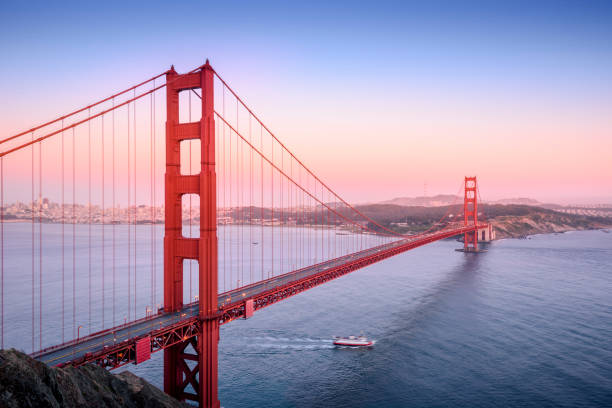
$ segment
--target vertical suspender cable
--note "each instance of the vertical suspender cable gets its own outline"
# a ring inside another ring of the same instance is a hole
[[[317,263],[322,261],[323,255],[323,240],[322,242],[323,234],[323,204],[319,205],[315,202],[316,208],[315,206],[315,210],[317,215],[317,220],[315,223],[320,230],[321,232],[321,240],[319,244],[319,246],[321,249],[321,259],[317,259],[319,254],[318,251],[316,257],[318,262]],[[318,195],[318,191],[316,188],[316,179],[315,181],[315,196]],[[320,201],[324,203],[322,195]]]
[[[293,217],[295,221],[294,231],[293,248],[294,253],[293,258],[293,270],[297,270],[299,267],[299,253],[300,249],[299,240],[299,209],[298,188],[292,184],[292,211]],[[296,180],[295,179],[293,173],[293,163],[294,161],[292,157],[292,179]],[[299,175],[299,166],[297,169]]]
[[[35,247],[34,238],[35,232],[34,187],[34,144],[32,144],[31,155],[31,251],[31,286],[31,310],[32,314],[31,318],[32,344],[32,352],[35,352]],[[31,137],[33,142],[34,138],[34,134],[32,131]]]
[[[260,219],[261,225],[261,273],[262,281],[264,278],[264,184],[263,161],[263,155],[260,158],[261,169],[260,167],[261,191],[261,215]],[[263,154],[263,128],[260,124],[260,150]]]
[[[301,252],[300,257],[300,268],[304,267],[305,263],[304,262],[306,255],[305,227],[306,223],[305,216],[305,211],[304,194],[300,192],[299,194],[300,202],[300,216],[301,220],[300,237]],[[301,177],[301,172],[302,168],[300,166],[300,179]],[[300,186],[302,183],[300,180]]]
[[[243,273],[242,262],[242,226],[241,222],[242,210],[242,193],[243,191],[241,182],[242,178],[241,169],[242,171],[242,162],[240,152],[241,145],[238,134],[236,131],[236,183],[237,217],[239,221],[237,228],[237,260],[238,262],[236,274],[237,280],[237,287],[240,287]],[[236,126],[238,126],[238,109],[237,111],[236,122]]]
[[[152,93],[153,101],[153,111],[152,115],[153,131],[152,139],[153,147],[152,159],[153,165],[153,193],[154,221],[154,225],[153,229],[156,230],[157,213],[156,200],[156,133],[155,131],[156,127],[156,99],[155,92]],[[156,240],[156,235],[154,232],[153,247],[153,260],[154,258],[153,267],[153,303],[157,309],[156,303],[157,291],[156,279],[157,277],[156,271],[157,269]],[[155,89],[155,79],[153,82],[153,89]]]
[[[326,219],[327,239],[327,259],[331,259],[331,232],[330,225],[331,225],[330,221],[330,217],[333,213],[327,210],[326,215]],[[327,193],[327,199],[326,201],[330,202],[329,192],[326,189]]]
[[[235,171],[236,201],[236,219],[240,217],[240,167],[239,144],[239,137],[236,131],[236,140],[235,145],[236,149],[235,166],[236,166]],[[238,224],[236,230],[236,258],[237,262],[236,271],[236,285],[237,289],[240,285],[241,271],[241,256],[240,252],[242,248],[240,240],[240,234],[241,230],[240,228],[240,224]]]
[[[232,131],[233,130],[229,129],[228,142],[229,154],[228,152],[229,182],[229,209],[230,219],[233,220],[232,186],[233,184],[232,181]],[[233,244],[233,221],[232,221],[230,230],[229,257],[229,284],[230,290],[233,286],[233,260],[234,260],[232,248]]]
[[[227,273],[226,266],[226,260],[227,256],[226,251],[227,212],[226,195],[227,186],[226,167],[226,150],[225,146],[226,140],[225,141],[226,128],[225,124],[221,124],[223,127],[223,170],[223,203],[224,217],[225,219],[223,229],[223,287],[225,292],[227,287],[226,277]],[[224,116],[225,114],[225,86],[223,83],[222,90],[222,110]]]
[[[318,221],[318,207],[316,198],[317,192],[317,180],[313,177],[313,195],[310,199],[312,206],[312,220],[313,218],[312,225],[313,225],[312,230],[312,240],[314,245],[313,252],[312,262],[314,264],[318,263],[318,245],[319,247],[318,238],[318,231],[316,230]]]
[[[222,136],[223,140],[222,142],[223,170],[223,202],[224,220],[225,218],[223,229],[223,287],[225,292],[227,287],[226,280],[227,271],[226,268],[226,241],[227,221],[226,219],[227,215],[226,192],[227,188],[226,167],[226,161],[225,134],[226,128],[225,124],[220,124],[223,128]],[[223,86],[223,92],[222,96],[223,110],[224,112],[225,98],[225,86]]]
[[[303,203],[304,197],[303,193],[296,188],[297,192],[297,199],[298,211],[300,222],[300,229],[298,233],[299,253],[299,264],[298,269],[303,267],[305,249],[304,234],[304,228],[305,224],[304,217],[304,207]],[[301,179],[302,173],[302,166],[298,167],[299,175],[299,184],[301,187],[302,183]]]
[[[244,278],[244,203],[245,205],[244,196],[244,145],[241,141],[239,144],[240,148],[239,150],[240,176],[240,180],[239,184],[240,188],[240,249],[241,247],[240,256],[240,260],[241,280],[243,287],[245,283]]]
[[[76,313],[76,186],[75,167],[76,163],[75,140],[76,142],[75,133],[75,129],[73,126],[72,131],[72,314],[73,338],[77,338]]]
[[[137,201],[137,123],[136,110],[137,102],[135,99],[133,106],[134,140],[134,147],[133,151],[134,157],[134,215],[133,222],[134,220],[134,227],[133,231],[134,235],[134,264],[134,319],[137,319],[137,230],[137,208],[138,210]],[[136,89],[134,89],[134,99],[136,96]]]
[[[296,270],[297,250],[297,222],[296,201],[295,197],[296,189],[292,182],[290,185],[290,203],[291,215],[293,222],[292,232],[291,247],[291,258],[292,262],[291,266],[292,270]],[[294,161],[292,157],[290,157],[291,160],[290,165],[290,169],[291,179],[294,180],[293,175],[293,163]]]
[[[105,157],[104,153],[105,149],[104,128],[104,114],[101,118],[101,173],[102,171],[101,180],[102,185],[101,190],[101,220],[100,220],[102,232],[101,231],[102,244],[101,253],[102,257],[101,262],[102,274],[102,321],[101,328],[104,329],[105,325]]]
[[[271,245],[271,276],[274,276],[274,264],[275,260],[274,255],[274,244],[275,246],[274,237],[274,167],[270,165],[271,187]],[[271,162],[274,163],[274,142],[271,137]]]
[[[293,184],[292,198],[293,214],[295,220],[294,243],[294,264],[293,269],[296,270],[299,268],[299,255],[301,246],[299,239],[300,235],[299,224],[299,199],[298,195],[300,190]],[[297,165],[296,172],[296,179],[299,174],[299,168]],[[294,161],[292,157],[292,167]],[[292,174],[292,178],[294,177]]]
[[[42,141],[39,144],[39,208],[38,212],[39,216],[39,349],[42,349],[42,305],[43,301],[42,278],[43,269],[42,254],[42,183]]]
[[[293,211],[295,221],[294,242],[294,264],[293,269],[296,270],[299,268],[299,257],[301,245],[299,239],[300,235],[299,224],[299,199],[298,195],[300,190],[296,187],[298,186],[293,185],[292,199]],[[297,167],[297,172],[299,175],[299,167]],[[293,165],[293,157],[292,159],[292,167]]]
[[[302,216],[303,224],[302,233],[304,249],[304,253],[302,261],[303,262],[302,267],[307,266],[308,262],[310,250],[310,238],[306,227],[309,223],[307,212],[307,208],[309,200],[309,196],[307,196],[302,192]],[[305,180],[306,184],[306,190],[308,190],[308,179]]]
[[[316,259],[318,255],[318,236],[316,228],[317,216],[317,211],[316,202],[313,197],[309,196],[308,198],[310,205],[310,218],[309,222],[310,226],[310,232],[311,244],[312,256],[309,261],[313,264],[317,263]],[[314,186],[311,190],[309,184],[307,191],[312,191],[316,195],[317,194],[316,183],[316,179],[313,179]]]
[[[307,231],[308,241],[308,252],[307,265],[311,265],[313,258],[312,256],[313,252],[313,238],[316,238],[316,232],[312,231],[314,221],[312,205],[313,201],[312,197],[307,194],[306,201],[308,225],[309,227]],[[306,189],[307,193],[311,191],[310,186],[310,174],[307,179]],[[316,188],[315,191],[316,194]]]
[[[329,213],[328,224],[328,258],[335,258],[335,238],[334,234],[335,230],[335,225],[336,211]],[[333,203],[334,207],[332,207],[337,209],[334,200],[330,193],[328,189],[328,200]]]
[[[64,175],[65,165],[64,142],[65,136],[62,130],[61,136],[61,179],[62,177],[61,186],[61,215],[62,223],[61,227],[62,265],[62,284],[61,295],[62,303],[61,307],[62,321],[62,343],[65,343],[65,182]],[[62,129],[64,128],[64,119],[61,122]]]
[[[314,198],[310,195],[308,196],[309,208],[309,232],[310,244],[309,251],[310,256],[309,260],[312,264],[316,263],[318,238],[316,229],[316,219],[317,213],[316,202]],[[316,179],[313,178],[313,183],[314,185],[312,189],[310,187],[310,178],[309,181],[307,191],[314,191],[314,194],[316,194]]]
[[[300,269],[302,266],[302,262],[304,258],[304,213],[302,204],[303,196],[299,188],[295,187],[295,202],[297,218],[299,222],[299,229],[297,232],[297,269]],[[298,185],[302,186],[302,167],[298,165]]]
[[[298,232],[298,243],[299,249],[298,260],[298,269],[302,268],[303,262],[303,253],[304,249],[303,236],[303,230],[304,226],[303,217],[303,207],[302,202],[303,196],[296,188],[297,199],[296,204],[298,208],[297,210],[298,214],[298,218],[300,222],[300,228]],[[301,167],[298,167],[298,185],[302,186],[301,175]]]
[[[4,349],[4,273],[4,165],[4,157],[0,157],[0,310],[0,349]]]
[[[363,250],[364,246],[364,239],[365,233],[364,235],[365,229],[364,227],[361,227],[360,231],[361,237],[361,245],[360,250]]]
[[[240,151],[239,155],[240,163],[240,229],[240,278],[242,281],[242,286],[244,286],[244,144],[240,142]],[[236,101],[236,130],[239,130],[238,123],[238,101]],[[236,133],[236,147],[238,147],[238,136]]]
[[[151,264],[150,287],[150,297],[151,311],[155,311],[154,292],[154,272],[155,257],[153,248],[155,236],[154,232],[155,228],[154,215],[153,188],[154,190],[153,177],[154,170],[153,161],[153,97],[153,93],[150,96],[150,207],[151,225],[150,238]]]
[[[236,131],[235,133],[236,139],[234,143],[235,151],[233,155],[235,168],[233,173],[234,177],[235,196],[236,204],[234,215],[235,235],[235,241],[234,245],[236,250],[235,261],[236,259],[235,274],[236,274],[235,278],[236,288],[240,286],[240,268],[241,264],[240,253],[240,227],[239,223],[240,211],[240,186],[239,182],[240,176],[240,167],[239,144],[239,138]],[[238,114],[236,110],[236,127],[238,122]]]
[[[289,229],[288,250],[288,254],[289,270],[295,269],[292,267],[293,261],[293,247],[294,227]],[[292,201],[293,191],[293,187],[291,183],[288,183],[288,203],[289,219],[292,218],[293,212]],[[292,180],[293,178],[293,160],[290,155],[289,159],[290,163],[289,162],[290,169],[289,173]]]
[[[127,109],[127,193],[128,197],[127,218],[127,227],[128,243],[127,247],[128,251],[128,266],[127,270],[128,282],[127,315],[127,320],[131,322],[131,275],[132,271],[131,266],[131,257],[132,253],[131,246],[131,178],[131,157],[130,124],[130,105],[128,102]]]
[[[332,216],[332,229],[331,233],[333,236],[332,250],[333,258],[336,258],[338,255],[337,246],[338,248],[338,242],[339,240],[337,236],[337,215],[335,211]],[[337,202],[332,195],[330,198],[334,203],[335,208],[339,208],[337,204]]]
[[[249,252],[249,282],[253,284],[253,240],[252,236],[253,210],[253,149],[249,147],[249,175],[250,179],[249,196]],[[252,143],[252,120],[251,122],[252,115],[249,114],[249,143]]]
[[[306,261],[305,266],[310,264],[311,259],[312,245],[312,234],[310,233],[311,221],[311,215],[310,210],[311,198],[308,194],[305,197],[305,215],[309,229],[305,231],[307,242],[307,247],[308,249],[306,257]],[[306,191],[310,191],[310,177],[311,176],[307,175],[306,182]]]
[[[332,212],[332,222],[330,230],[330,234],[333,235],[333,244],[330,239],[330,243],[332,247],[332,257],[335,258],[337,257],[337,245],[339,240],[338,240],[336,228],[337,228],[336,221],[336,212]],[[337,202],[331,194],[330,193],[329,198],[333,202],[334,208],[338,209]]]
[[[113,283],[112,294],[112,308],[113,322],[112,326],[116,327],[116,306],[115,302],[116,280],[116,217],[116,193],[115,150],[115,110],[112,111],[112,259],[112,279]],[[114,109],[115,102],[113,97],[112,103]]]
[[[284,219],[283,196],[283,182],[284,178],[280,173],[279,175],[280,200],[280,225],[281,223],[280,230],[280,274],[284,273],[283,272],[283,260],[285,259],[284,252],[283,232],[284,228]],[[281,168],[284,173],[284,160],[283,149],[281,149]]]
[[[304,193],[300,191],[301,211],[301,218],[302,222],[301,235],[301,243],[302,247],[301,262],[301,268],[306,265],[307,253],[307,247],[306,224],[306,214],[305,210],[306,200]]]
[[[314,252],[313,261],[314,263],[318,263],[318,234],[316,230],[317,229],[313,229],[314,241]],[[317,228],[319,220],[318,219],[318,206],[316,202],[317,201],[313,199],[313,203],[314,207],[313,209],[314,219],[314,227]],[[314,182],[313,191],[316,198],[317,192],[317,185],[316,187],[317,182],[314,178]]]
[[[236,130],[235,154],[235,173],[236,199],[236,207],[235,220],[237,220],[236,227],[236,262],[237,260],[236,269],[236,287],[240,287],[241,275],[241,228],[240,224],[241,204],[240,166],[240,145],[239,147],[240,141]],[[236,129],[238,125],[238,102],[236,102]]]
[[[88,254],[89,259],[88,272],[88,290],[89,312],[89,319],[88,330],[90,334],[92,330],[92,315],[91,294],[92,272],[92,247],[91,243],[92,227],[91,200],[91,119],[88,122],[88,247],[89,245]],[[88,118],[90,115],[90,110],[88,110]]]

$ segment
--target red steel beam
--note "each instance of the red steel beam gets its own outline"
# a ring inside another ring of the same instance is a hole
[[[362,268],[415,248],[425,245],[429,243],[478,230],[487,227],[487,223],[476,226],[474,225],[442,232],[386,250],[344,264],[250,297],[243,298],[239,301],[223,307],[213,316],[219,326],[236,319],[245,317],[247,301],[253,301],[253,310],[255,311],[279,302],[290,297]],[[202,321],[199,317],[194,316],[169,326],[154,330],[144,335],[126,340],[114,346],[106,347],[95,353],[89,353],[77,359],[63,363],[57,366],[78,366],[89,363],[96,364],[106,368],[113,369],[136,361],[136,343],[139,339],[151,336],[151,353],[179,344],[196,337],[201,329]]]

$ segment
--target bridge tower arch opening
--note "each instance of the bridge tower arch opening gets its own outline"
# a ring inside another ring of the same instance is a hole
[[[217,315],[218,275],[216,209],[217,205],[215,159],[214,90],[214,72],[207,60],[201,70],[179,75],[173,67],[166,73],[166,87],[167,97],[165,200],[164,271],[164,312],[177,312],[183,308],[183,260],[188,259],[198,261],[199,301],[198,315],[193,324],[198,336],[178,343],[164,350],[164,391],[182,401],[191,400],[203,407],[219,408],[220,404],[218,398],[218,352],[219,330]],[[200,233],[198,238],[187,238],[182,236],[182,197],[186,194],[196,194],[200,196]],[[179,123],[179,92],[201,89],[202,105],[202,114],[199,122]],[[200,140],[201,165],[199,174],[181,175],[180,144],[186,140]]]
[[[477,178],[475,177],[465,177],[464,186],[464,226],[473,225],[478,225]],[[478,229],[470,232],[466,232],[464,235],[464,252],[478,252]]]

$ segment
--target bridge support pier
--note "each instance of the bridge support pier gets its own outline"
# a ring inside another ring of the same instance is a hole
[[[218,352],[219,330],[217,317],[218,303],[218,285],[216,215],[215,130],[214,122],[213,89],[214,72],[207,61],[199,72],[178,75],[172,67],[166,77],[167,107],[166,144],[165,211],[164,262],[164,311],[175,312],[183,309],[183,259],[197,260],[199,265],[199,311],[198,334],[164,350],[164,391],[180,400],[190,400],[198,403],[200,407],[216,408],[220,406],[218,398]],[[200,238],[182,237],[182,198],[183,194],[200,194]],[[200,122],[188,123],[179,123],[179,92],[201,88],[202,102],[202,116]],[[181,175],[180,170],[180,141],[197,139],[201,140],[201,170],[199,175]]]

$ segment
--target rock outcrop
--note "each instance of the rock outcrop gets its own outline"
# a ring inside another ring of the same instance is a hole
[[[154,408],[185,407],[189,406],[169,396],[143,379],[127,371],[115,375],[100,367],[92,365],[62,368],[50,367],[18,351],[12,350],[0,350],[0,408],[43,407],[139,407]]]

